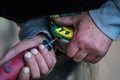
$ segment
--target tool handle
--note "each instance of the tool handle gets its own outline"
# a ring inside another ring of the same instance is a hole
[[[38,49],[38,46],[36,46],[31,48],[30,48],[23,51],[13,58],[7,62],[5,63],[1,66],[0,67],[0,80],[16,80],[17,77],[22,68],[25,66],[24,62],[24,58],[23,58],[25,53],[29,51],[34,48]]]

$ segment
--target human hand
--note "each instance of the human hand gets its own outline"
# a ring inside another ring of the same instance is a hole
[[[8,61],[12,58],[18,54],[22,51],[26,49],[30,48],[37,45],[41,45],[39,46],[39,50],[35,49],[35,48],[33,49],[29,52],[25,53],[24,57],[25,59],[26,66],[23,69],[19,75],[18,80],[29,80],[30,78],[35,79],[37,79],[44,75],[48,74],[53,68],[54,67],[56,62],[55,53],[53,49],[50,51],[49,52],[45,46],[40,43],[44,42],[42,41],[48,39],[44,36],[46,35],[40,34],[42,35],[39,35],[31,39],[25,40],[22,41],[17,44],[16,46],[12,47],[0,61],[0,65],[1,65],[7,61]]]
[[[74,30],[74,35],[70,42],[66,51],[66,53],[69,57],[73,58],[74,61],[79,62],[82,60],[87,61],[85,62],[96,63],[102,59],[105,55],[109,49],[112,42],[113,41],[109,38],[99,30],[95,24],[90,17],[88,13],[83,13],[85,14],[80,14],[75,16],[61,17],[52,18],[53,22],[57,23],[56,24],[68,27],[70,26],[74,27],[75,31]]]

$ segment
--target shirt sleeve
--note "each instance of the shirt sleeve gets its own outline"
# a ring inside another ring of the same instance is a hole
[[[116,40],[118,37],[120,33],[120,4],[120,0],[113,0],[115,1],[111,0],[108,0],[107,2],[103,4],[100,8],[92,10],[89,10],[89,13],[91,17],[99,29],[107,36],[113,40]],[[119,3],[119,4],[115,4],[118,3]]]
[[[20,31],[19,34],[20,40],[28,39],[33,37],[40,33],[42,33],[46,34],[48,38],[52,39],[53,36],[52,35],[50,29],[50,21],[49,16],[46,16],[42,17],[35,19],[30,20],[26,22],[21,25],[22,26]]]

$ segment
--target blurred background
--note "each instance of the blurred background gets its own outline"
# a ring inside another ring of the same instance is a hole
[[[0,56],[1,58],[3,54],[11,47],[16,44],[19,40],[18,34],[19,30],[19,28],[16,24],[15,22],[8,20],[4,18],[0,17]]]
[[[112,45],[109,51],[105,57],[99,62],[96,64],[89,64],[83,63],[85,64],[81,66],[81,65],[77,68],[75,72],[68,77],[68,80],[119,80],[120,78],[120,68],[119,70],[120,66],[120,37],[117,41],[113,41]],[[19,42],[19,38],[18,35],[20,28],[13,22],[9,20],[5,19],[1,17],[0,18],[0,58],[13,46],[17,43]],[[87,68],[85,69],[86,68],[84,67],[88,67],[88,70]],[[90,75],[90,77],[87,76]],[[82,72],[83,74],[80,73]],[[85,71],[83,70],[87,70]],[[91,77],[93,78],[90,78]]]

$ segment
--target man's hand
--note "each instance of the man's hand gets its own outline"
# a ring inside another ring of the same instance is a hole
[[[35,79],[37,79],[44,75],[48,74],[53,68],[55,66],[56,60],[55,53],[53,49],[51,51],[47,51],[49,50],[42,44],[40,43],[44,42],[42,41],[48,39],[44,36],[46,35],[40,34],[42,35],[39,35],[31,39],[25,40],[22,41],[17,44],[16,46],[12,47],[0,61],[0,65],[1,65],[12,58],[18,54],[22,51],[26,49],[30,48],[34,46],[39,45],[39,50],[35,49],[35,48],[28,52],[26,52],[24,56],[26,65],[21,71],[21,73],[19,75],[18,80],[29,80],[30,78]]]
[[[87,61],[85,62],[95,63],[102,59],[105,55],[109,49],[112,42],[113,41],[109,38],[99,30],[88,14],[89,13],[84,13],[86,14],[80,14],[75,16],[61,17],[52,18],[53,22],[54,22],[59,25],[66,26],[66,27],[73,26],[75,30],[74,33],[74,35],[69,44],[67,49],[67,53],[66,53],[69,57],[73,58],[74,61],[79,62],[82,60]]]

